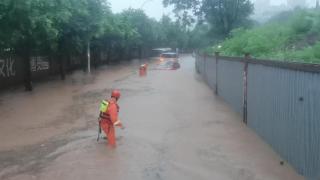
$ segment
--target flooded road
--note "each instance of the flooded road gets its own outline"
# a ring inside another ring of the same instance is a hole
[[[89,76],[79,72],[72,74],[65,82],[55,81],[44,84],[38,84],[35,91],[31,93],[13,92],[8,92],[1,94],[0,109],[0,179],[13,180],[53,180],[60,179],[64,180],[75,179],[79,180],[96,179],[130,180],[134,179],[159,180],[171,179],[180,180],[190,179],[205,180],[217,179],[230,180],[262,180],[303,179],[294,172],[287,164],[281,166],[279,156],[266,144],[241,122],[241,116],[237,114],[222,100],[214,94],[195,72],[194,67],[194,59],[190,56],[181,56],[180,61],[180,69],[173,71],[157,70],[155,63],[149,65],[147,76],[139,77],[138,69],[141,62],[120,65],[110,68],[105,67],[98,70]],[[112,88],[120,89],[123,93],[120,102],[120,118],[126,127],[126,130],[116,130],[118,147],[114,149],[107,148],[105,139],[96,143],[97,133],[97,121],[98,107],[100,100],[108,96]]]

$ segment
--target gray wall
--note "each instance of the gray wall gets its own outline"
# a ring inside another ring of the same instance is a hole
[[[211,88],[215,88],[216,86],[216,59],[213,57],[207,57],[206,60],[205,69],[206,75],[206,79],[208,84]]]
[[[8,88],[12,86],[18,85],[22,85],[24,81],[25,71],[24,64],[22,58],[18,57],[14,52],[0,52],[0,90]],[[32,81],[43,80],[47,80],[50,75],[58,75],[60,72],[60,62],[59,57],[53,54],[40,53],[32,52],[34,53],[31,58],[31,67]],[[107,50],[97,50],[91,52],[91,64],[94,68],[101,64],[111,63],[112,61],[119,60],[117,56],[122,56],[118,53],[112,53],[116,50],[113,49],[111,52],[107,52]],[[63,57],[64,67],[67,72],[77,69],[81,69],[86,70],[87,57],[86,54],[71,54],[71,55]],[[138,52],[138,49],[130,51],[132,56],[137,56]],[[144,52],[144,56],[150,54],[149,52]],[[110,53],[108,57],[108,53]]]
[[[24,68],[24,64],[22,59],[16,56],[12,55],[9,55],[5,56],[1,56],[0,59],[0,89],[4,89],[8,87],[23,84],[24,79],[25,75]],[[38,80],[47,78],[50,74],[53,69],[54,68],[50,67],[49,57],[45,56],[34,56],[36,57],[31,57],[31,69],[32,79],[34,80]]]
[[[320,65],[278,62],[240,58],[220,57],[206,57],[206,68],[198,68],[202,75],[207,78],[207,82],[211,87],[213,85],[218,88],[218,95],[223,97],[236,111],[248,115],[244,117],[249,126],[253,129],[268,143],[286,160],[295,168],[297,172],[311,179],[320,179]],[[205,58],[202,56],[197,56],[196,64],[203,64]],[[218,58],[218,65],[215,69],[215,65],[209,60]],[[248,64],[247,73],[247,80],[244,75],[246,63]],[[245,108],[244,98],[247,93],[247,108]],[[216,72],[218,74],[217,81],[215,76]],[[246,93],[243,92],[246,88]]]
[[[277,152],[281,154],[283,158],[287,159],[297,170],[300,174],[311,175],[320,171],[320,74],[285,69],[253,64],[249,64],[248,73],[248,125],[256,131],[262,137],[274,147]]]
[[[230,61],[222,59],[218,59],[218,83],[218,94],[228,103],[233,107],[235,111],[242,114],[243,112],[243,77],[244,63],[237,61]]]
[[[204,67],[205,69],[206,57],[201,56],[203,57],[197,56],[197,59],[201,58],[203,60],[199,61],[196,61],[196,66],[197,72],[204,76],[205,75],[205,71]]]
[[[23,80],[24,76],[23,71],[23,67],[21,59],[13,56],[1,56],[0,59],[0,89],[4,88],[5,87],[10,86],[21,83]]]

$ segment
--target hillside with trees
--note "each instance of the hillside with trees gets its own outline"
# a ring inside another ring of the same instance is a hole
[[[209,48],[208,51],[220,51],[223,55],[234,56],[242,56],[246,53],[250,53],[253,57],[260,58],[280,60],[291,61],[299,61],[311,63],[320,63],[320,12],[317,10],[296,9],[292,11],[283,12],[274,17],[267,23],[261,26],[250,29],[240,28],[232,31],[230,37],[223,42],[214,46],[213,48]]]

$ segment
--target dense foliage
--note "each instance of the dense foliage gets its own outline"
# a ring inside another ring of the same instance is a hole
[[[9,51],[23,58],[25,65],[25,83],[28,90],[32,89],[31,82],[30,61],[30,57],[36,55],[50,55],[60,64],[61,77],[64,78],[65,70],[65,66],[68,60],[72,56],[84,56],[86,53],[103,51],[107,53],[108,58],[113,57],[113,61],[131,58],[134,53],[141,57],[150,49],[161,46],[165,47],[178,48],[188,47],[188,31],[178,23],[165,16],[159,21],[150,18],[141,10],[129,9],[117,14],[112,13],[107,0],[0,0],[0,55]],[[87,61],[83,61],[83,66],[87,66]]]
[[[289,60],[308,62],[320,62],[320,11],[296,9],[295,11],[282,13],[275,17],[267,24],[249,30],[242,28],[232,31],[232,36],[222,43],[214,47],[209,49],[209,51],[220,51],[223,55],[239,56],[243,56],[243,54],[248,53],[255,57],[282,60]]]
[[[211,29],[212,35],[215,39],[219,38],[222,39],[228,36],[231,31],[235,28],[246,26],[250,26],[251,22],[249,19],[249,17],[253,11],[253,3],[249,0],[163,0],[164,5],[168,6],[172,5],[175,13],[178,18],[186,25],[190,25],[197,21],[200,22],[205,22],[209,24]],[[197,19],[194,18],[197,17]]]

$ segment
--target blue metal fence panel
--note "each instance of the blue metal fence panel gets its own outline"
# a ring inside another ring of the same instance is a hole
[[[204,71],[204,57],[199,55],[197,55],[196,60],[196,67],[198,72],[202,75],[203,75]]]
[[[214,57],[207,57],[206,60],[205,70],[206,74],[206,79],[209,86],[214,89],[216,86],[216,58]]]
[[[248,125],[252,128],[273,147],[285,159],[301,174],[311,178],[320,178],[320,74],[284,69],[256,64],[249,64],[248,71]]]
[[[218,90],[218,94],[223,97],[225,101],[229,103],[237,112],[242,113],[243,113],[243,79],[244,63],[239,61],[229,61],[221,59],[219,59],[218,62],[217,78]]]
[[[285,159],[301,174],[305,176],[309,179],[320,179],[320,73],[305,72],[301,70],[281,68],[276,65],[262,65],[264,63],[254,62],[249,62],[248,73],[247,101],[248,107],[248,125],[252,128],[273,147]],[[243,113],[243,86],[244,82],[243,75],[245,60],[240,60],[233,58],[224,57],[219,58],[217,68],[216,62],[214,57],[205,57],[203,56],[197,59],[196,65],[204,78],[211,87],[218,86],[218,94],[224,98],[237,112]]]
[[[200,59],[199,61],[199,55],[196,55],[195,58],[195,66],[196,72],[200,73],[199,68],[199,63]]]

